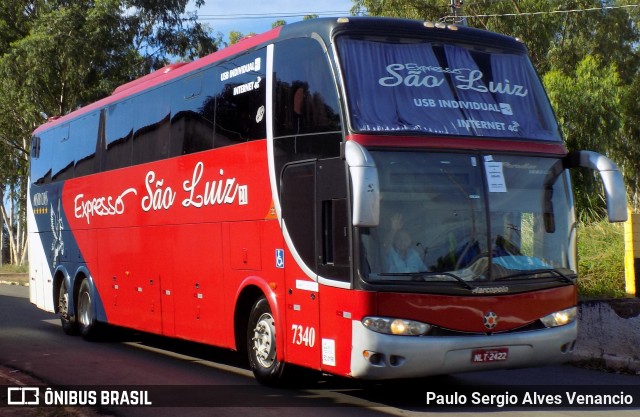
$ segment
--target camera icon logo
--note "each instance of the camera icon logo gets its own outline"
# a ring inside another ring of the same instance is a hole
[[[39,394],[39,387],[9,387],[7,392],[8,398],[7,405],[39,405],[40,401]]]

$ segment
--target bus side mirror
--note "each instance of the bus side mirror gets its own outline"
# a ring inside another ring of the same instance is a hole
[[[352,191],[353,198],[352,203],[352,225],[360,227],[373,227],[378,226],[379,222],[380,206],[380,194],[377,168],[373,159],[370,154],[366,149],[356,142],[351,140],[346,142],[344,150],[344,155],[348,166],[351,179]]]
[[[626,221],[628,216],[627,209],[626,190],[622,175],[615,163],[608,158],[595,152],[589,151],[579,151],[571,153],[564,158],[565,168],[583,167],[599,171],[604,187],[609,222],[622,222]]]

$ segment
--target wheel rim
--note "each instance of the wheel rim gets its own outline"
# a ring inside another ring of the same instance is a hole
[[[267,368],[271,367],[275,361],[275,330],[273,317],[268,313],[264,313],[259,318],[254,329],[253,348],[257,361],[262,367]]]
[[[79,320],[82,325],[86,327],[90,326],[93,320],[93,315],[91,305],[91,297],[88,291],[83,291],[80,296],[78,304],[78,314]]]

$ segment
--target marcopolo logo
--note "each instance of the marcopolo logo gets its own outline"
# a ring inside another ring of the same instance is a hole
[[[478,287],[474,288],[471,292],[474,294],[493,294],[508,293],[509,291],[509,287],[507,286],[499,286],[495,287]]]

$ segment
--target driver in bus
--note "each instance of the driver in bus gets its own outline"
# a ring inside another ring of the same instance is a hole
[[[388,248],[386,256],[386,272],[391,273],[405,273],[426,271],[427,269],[422,259],[419,254],[412,245],[412,240],[410,235],[403,227],[403,220],[401,214],[395,214],[391,220],[391,229],[388,238],[392,243]]]

